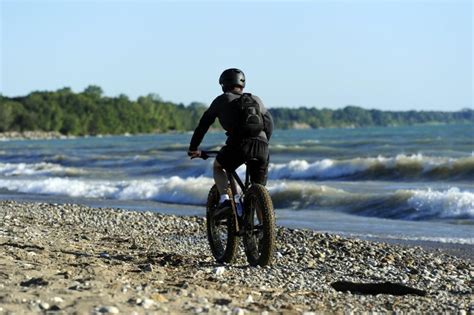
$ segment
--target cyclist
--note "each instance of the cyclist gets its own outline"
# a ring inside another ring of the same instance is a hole
[[[205,111],[198,124],[191,139],[188,152],[189,157],[199,157],[200,153],[198,148],[209,128],[217,117],[227,136],[226,145],[222,147],[214,162],[213,169],[213,176],[220,195],[220,203],[218,209],[223,209],[231,207],[230,198],[227,192],[227,188],[228,180],[224,169],[234,170],[244,163],[251,159],[256,159],[256,161],[248,165],[250,175],[252,182],[266,185],[269,157],[268,143],[271,137],[273,129],[273,120],[269,111],[265,108],[263,103],[260,98],[252,94],[251,97],[258,105],[263,121],[263,129],[258,135],[250,137],[242,136],[239,132],[239,113],[238,104],[235,100],[242,96],[246,81],[244,73],[240,70],[235,68],[224,70],[219,79],[219,84],[221,85],[223,93],[214,99],[209,108]]]

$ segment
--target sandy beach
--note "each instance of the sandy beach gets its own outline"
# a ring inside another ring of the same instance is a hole
[[[46,313],[51,314],[141,314],[186,313],[235,314],[288,313],[293,314],[352,311],[357,312],[436,312],[469,313],[474,311],[473,287],[474,265],[469,257],[456,257],[435,249],[427,250],[417,246],[400,245],[345,238],[335,235],[321,234],[316,231],[278,228],[277,249],[273,265],[265,268],[248,267],[242,252],[235,263],[223,266],[215,263],[208,250],[204,218],[163,215],[150,212],[137,212],[112,209],[98,209],[72,204],[21,203],[10,201],[0,201],[0,314]],[[425,291],[426,295],[365,294],[337,291],[331,285],[339,280],[367,284],[387,282]]]

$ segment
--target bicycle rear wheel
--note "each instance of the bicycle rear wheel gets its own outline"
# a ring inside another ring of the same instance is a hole
[[[236,231],[236,223],[234,211],[230,211],[230,213],[222,218],[217,218],[213,215],[219,204],[219,199],[220,195],[215,184],[208,193],[206,217],[207,221],[207,232],[208,240],[210,245],[211,251],[217,262],[222,263],[229,263],[233,261],[237,250],[238,242],[238,237]]]
[[[259,265],[264,266],[271,264],[275,247],[275,222],[274,211],[272,201],[268,192],[264,186],[259,184],[253,184],[245,194],[245,203],[244,226],[245,230],[243,242],[247,259],[250,265],[255,266]]]

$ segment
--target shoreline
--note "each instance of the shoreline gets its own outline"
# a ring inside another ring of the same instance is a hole
[[[387,243],[397,245],[404,247],[420,247],[427,251],[438,253],[440,252],[474,262],[474,244],[434,241],[436,240],[418,240],[377,236],[369,236],[355,235],[348,233],[327,230],[321,231],[319,229],[306,226],[299,226],[292,221],[288,223],[286,219],[277,220],[276,224],[284,228],[293,229],[306,230],[333,235],[338,235],[350,239],[358,239],[381,243]],[[162,203],[157,207],[154,205],[131,205],[125,206],[116,200],[89,200],[83,199],[78,204],[96,209],[107,208],[111,208],[123,211],[142,212],[150,211],[157,214],[183,217],[196,216],[203,218],[205,217],[205,206],[180,205],[172,204]],[[24,197],[16,199],[14,195],[6,196],[0,195],[0,202],[5,201],[14,201],[20,203],[51,203],[64,205],[71,203],[68,198],[62,199],[56,196],[51,202],[51,196],[44,195],[40,197],[24,198]]]
[[[380,238],[370,238],[371,241],[384,243],[393,244],[408,248],[413,247],[418,247],[428,252],[431,252],[435,254],[443,253],[463,259],[470,261],[472,263],[474,263],[474,245],[469,244],[453,243],[446,243],[434,241],[418,240],[406,240],[400,239]]]
[[[230,313],[240,314],[265,312],[282,313],[363,311],[372,312],[473,312],[472,293],[474,266],[472,261],[438,252],[427,251],[421,248],[349,238],[302,229],[277,228],[277,252],[272,266],[263,268],[249,267],[241,252],[236,263],[222,266],[216,264],[209,251],[206,237],[205,218],[189,217],[104,208],[93,208],[79,205],[0,201],[0,312],[41,313],[54,310],[66,313],[76,312],[80,314],[100,313],[198,313],[205,312],[213,314]],[[336,281],[349,281],[369,283],[391,281],[429,292],[425,297],[413,295],[396,296],[387,294],[367,295],[336,291],[330,285]]]
[[[66,139],[97,137],[126,136],[160,135],[167,134],[183,134],[192,133],[194,130],[182,130],[178,131],[174,130],[153,132],[149,133],[130,133],[126,132],[121,134],[103,134],[71,135],[66,135],[56,131],[47,131],[35,130],[33,131],[6,131],[0,132],[0,141],[21,140],[43,140]],[[293,122],[293,127],[277,129],[275,130],[306,130],[310,129],[314,131],[328,129],[353,129],[376,128],[387,128],[408,127],[431,126],[441,126],[452,125],[473,126],[472,122],[448,123],[427,123],[408,125],[410,124],[403,125],[367,126],[358,126],[354,125],[346,126],[318,127],[315,128],[311,127],[305,123]],[[223,132],[223,130],[218,128],[210,128],[208,132]]]

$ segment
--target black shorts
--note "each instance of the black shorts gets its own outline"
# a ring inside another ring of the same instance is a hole
[[[225,169],[234,170],[238,168],[238,167],[251,159],[257,159],[248,164],[250,177],[252,182],[265,185],[267,180],[267,175],[269,160],[269,154],[268,143],[265,141],[257,139],[248,139],[243,141],[239,144],[228,144],[222,147],[216,158],[216,159]]]

